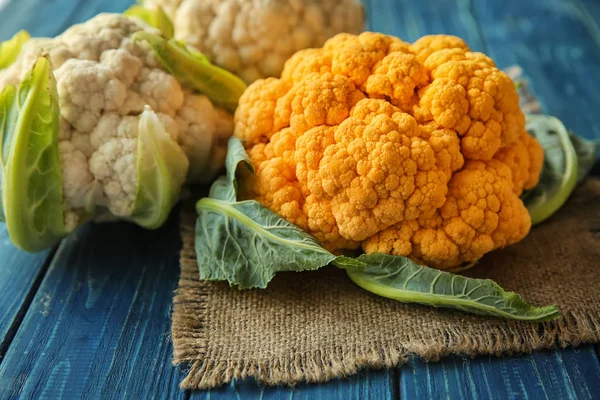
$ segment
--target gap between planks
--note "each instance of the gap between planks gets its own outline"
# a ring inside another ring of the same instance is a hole
[[[4,337],[0,341],[0,366],[12,342],[15,337],[22,322],[33,301],[36,294],[42,282],[46,275],[48,270],[54,259],[60,244],[51,249],[42,267],[38,272],[33,283],[29,289],[21,306],[15,315]]]

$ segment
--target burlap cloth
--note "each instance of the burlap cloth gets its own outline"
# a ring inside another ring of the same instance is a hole
[[[192,389],[212,388],[228,382],[233,378],[253,377],[265,384],[293,384],[304,381],[318,382],[352,374],[365,367],[391,367],[405,362],[412,354],[432,361],[453,352],[466,355],[524,353],[535,350],[600,341],[600,179],[590,178],[579,187],[563,209],[549,220],[533,228],[528,237],[518,244],[486,256],[468,275],[493,279],[506,289],[518,292],[535,305],[557,304],[564,318],[542,324],[511,321],[401,303],[375,296],[355,286],[343,271],[329,267],[314,272],[280,273],[266,289],[242,291],[229,287],[227,283],[209,283],[199,281],[194,249],[194,214],[188,211],[183,214],[181,232],[184,246],[181,255],[181,276],[174,300],[172,331],[175,364],[185,363],[188,373],[180,386]]]

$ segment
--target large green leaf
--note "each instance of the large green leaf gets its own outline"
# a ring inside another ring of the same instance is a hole
[[[236,172],[241,164],[249,166],[250,162],[238,138],[230,138],[226,163],[227,175],[220,178],[212,187],[210,197],[201,199],[196,205],[198,216],[196,224],[196,236],[195,247],[200,276],[202,280],[228,281],[230,285],[242,288],[265,288],[277,272],[313,270],[331,264],[346,269],[351,278],[361,287],[378,295],[391,298],[399,301],[432,305],[438,307],[457,308],[466,312],[523,320],[538,321],[554,318],[559,314],[554,307],[535,308],[527,304],[517,295],[505,292],[496,283],[463,277],[417,265],[408,258],[380,254],[362,255],[355,258],[348,256],[337,256],[327,251],[309,234],[269,210],[256,201],[236,201]]]
[[[25,75],[18,88],[7,86],[0,97],[0,119],[2,151],[1,167],[2,185],[2,216],[12,241],[18,247],[27,251],[40,251],[53,245],[68,233],[63,221],[62,194],[62,180],[58,150],[59,115],[57,91],[50,61],[47,57],[39,57],[32,69]]]
[[[470,278],[418,265],[407,258],[397,257],[379,253],[375,253],[367,255],[362,255],[357,259],[366,265],[361,269],[351,268],[347,269],[348,275],[357,285],[366,290],[380,296],[408,303],[417,303],[437,307],[452,308],[475,314],[488,315],[526,321],[543,321],[557,319],[560,315],[555,306],[539,307],[534,307],[526,303],[518,294],[507,292],[492,280]]]
[[[532,224],[539,224],[551,216],[562,207],[576,187],[578,175],[578,157],[568,132],[562,122],[555,117],[544,115],[527,115],[527,130],[538,139],[545,152],[544,165],[538,185],[521,196],[531,216]]]
[[[20,52],[23,45],[30,39],[30,34],[26,31],[22,30],[18,32],[10,39],[1,43],[0,44],[0,69],[6,68],[12,64],[17,58]]]
[[[198,216],[196,229],[197,235],[196,250],[201,280],[225,280],[243,289],[255,287],[264,288],[277,272],[286,271],[300,271],[317,269],[328,264],[336,258],[322,247],[312,236],[273,213],[255,201],[229,202],[215,199],[205,198],[197,203]]]
[[[186,155],[179,145],[171,138],[154,112],[147,106],[140,118],[138,132],[137,165],[137,191],[132,214],[130,219],[144,228],[153,229],[160,227],[166,221],[174,204],[178,201],[182,185],[184,184],[189,166],[189,162]]]
[[[183,85],[193,90],[199,91],[209,97],[214,102],[231,111],[235,110],[240,96],[247,87],[246,83],[240,78],[224,69],[210,63],[206,56],[199,52],[174,39],[167,40],[151,33],[140,30],[133,35],[133,41],[147,41],[163,68],[170,73]]]

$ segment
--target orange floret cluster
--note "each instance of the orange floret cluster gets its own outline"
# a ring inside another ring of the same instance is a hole
[[[410,257],[417,262],[439,268],[449,268],[476,261],[488,252],[517,242],[526,236],[531,226],[530,216],[518,195],[537,184],[543,163],[543,151],[538,141],[527,133],[514,82],[484,54],[471,51],[461,38],[442,35],[426,36],[411,44],[383,34],[367,32],[358,35],[340,34],[327,41],[322,48],[299,51],[287,61],[280,79],[270,78],[254,82],[242,96],[235,117],[235,135],[242,139],[257,173],[246,189],[247,195],[313,235],[330,250],[339,253],[346,249],[362,248],[366,253],[379,252]]]

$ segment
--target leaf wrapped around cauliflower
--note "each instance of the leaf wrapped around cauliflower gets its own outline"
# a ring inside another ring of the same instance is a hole
[[[162,7],[170,18],[175,21],[175,38],[193,46],[203,53],[214,63],[238,75],[249,83],[261,78],[279,76],[286,60],[298,50],[322,46],[327,39],[341,32],[358,33],[363,31],[365,23],[365,11],[359,0],[263,0],[259,1],[237,0],[143,0],[144,6],[149,8]]]
[[[256,171],[255,178],[248,177],[244,193],[319,239],[326,248],[339,254],[348,249],[362,248],[366,253],[383,253],[408,257],[419,263],[439,268],[450,268],[477,261],[486,253],[520,241],[530,231],[531,219],[519,195],[538,183],[544,157],[541,145],[527,131],[514,82],[484,54],[471,51],[461,38],[441,35],[426,36],[411,44],[383,34],[367,32],[358,35],[343,33],[328,40],[322,48],[299,51],[286,62],[280,79],[270,78],[254,82],[242,96],[235,115],[235,135],[243,141]]]
[[[129,18],[120,14],[101,14],[84,23],[72,26],[56,38],[33,38],[27,41],[14,61],[0,73],[0,88],[18,87],[24,83],[38,60],[48,59],[50,78],[55,84],[57,107],[49,123],[50,112],[39,119],[57,128],[44,131],[48,149],[40,155],[56,154],[58,162],[52,176],[47,176],[61,201],[47,208],[48,215],[61,215],[64,231],[59,230],[53,241],[39,241],[35,246],[19,246],[37,250],[50,246],[60,237],[88,220],[100,216],[133,221],[146,228],[156,228],[162,224],[177,200],[183,183],[205,183],[211,181],[222,169],[226,153],[227,142],[233,131],[233,117],[225,110],[214,105],[209,94],[198,92],[171,74],[158,58],[153,48],[143,41],[134,41],[134,35],[142,33],[161,39],[161,32],[137,18]],[[17,121],[12,120],[10,94],[4,94],[4,131],[7,121],[17,126],[4,133],[4,146],[17,146],[22,137],[33,134],[34,129],[25,124],[25,116]],[[23,173],[10,168],[23,162],[19,153],[13,152],[4,167],[4,176]],[[2,188],[5,198],[12,198],[13,192],[4,179]],[[16,208],[5,207],[7,224]],[[38,229],[50,229],[49,222],[38,221]],[[41,186],[31,193],[35,196],[46,196]],[[36,96],[51,89],[48,85],[37,89]],[[41,113],[42,102],[30,112]]]
[[[51,72],[51,63],[47,58],[41,57],[23,78],[18,87],[8,85],[0,95],[0,132],[2,144],[0,174],[2,184],[1,189],[0,219],[5,222],[11,239],[19,248],[29,251],[37,251],[52,245],[67,232],[62,216],[62,186],[60,182],[59,156],[57,148],[59,126],[58,121],[58,104],[56,83]]]

